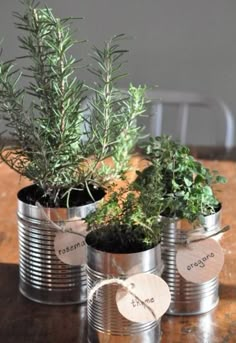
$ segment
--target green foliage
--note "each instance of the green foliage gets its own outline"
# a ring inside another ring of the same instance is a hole
[[[110,242],[113,252],[115,248],[113,242],[120,242],[122,247],[130,246],[134,242],[143,249],[147,249],[152,247],[160,241],[160,224],[157,219],[158,213],[156,212],[147,214],[145,210],[145,204],[141,201],[141,197],[139,193],[133,191],[130,185],[126,189],[121,189],[117,192],[111,193],[111,194],[108,200],[103,200],[96,211],[88,215],[85,220],[88,224],[88,229],[97,230],[97,234],[96,238],[106,244],[107,244],[107,237],[112,237]],[[117,247],[118,251],[121,247]]]
[[[140,128],[136,124],[136,119],[145,111],[145,99],[144,95],[146,88],[140,86],[136,88],[131,84],[127,92],[117,88],[117,81],[127,75],[120,72],[124,62],[121,59],[127,51],[120,48],[119,42],[125,38],[125,34],[121,34],[114,37],[106,43],[103,49],[93,48],[92,58],[95,62],[95,66],[89,68],[90,72],[95,75],[98,80],[93,87],[88,87],[94,94],[89,104],[91,115],[88,120],[89,128],[87,135],[90,140],[95,137],[93,150],[98,149],[101,155],[101,160],[106,156],[112,156],[113,168],[103,164],[100,172],[109,177],[113,172],[113,178],[126,172],[131,150],[134,146],[138,139]]]
[[[13,169],[36,183],[48,194],[55,198],[61,187],[72,187],[74,182],[78,183],[77,175],[83,174],[82,168],[77,166],[84,162],[85,157],[82,151],[82,146],[78,138],[81,133],[81,124],[83,120],[81,106],[84,95],[84,84],[74,76],[76,61],[72,56],[67,56],[67,52],[74,43],[69,27],[70,20],[61,20],[53,16],[51,9],[41,9],[34,6],[34,2],[28,2],[24,15],[16,14],[18,20],[17,27],[25,33],[19,40],[21,48],[25,50],[26,54],[24,58],[30,61],[25,69],[25,74],[18,73],[11,62],[1,63],[0,68],[0,101],[1,109],[6,115],[7,124],[19,144],[16,151],[12,151],[12,147],[5,147],[1,153],[2,159]],[[25,76],[31,80],[25,89],[16,89],[20,76]],[[32,96],[34,100],[26,111],[24,104],[24,98],[26,94]]]
[[[140,198],[139,200],[145,210],[146,216],[154,216],[160,214],[164,211],[164,206],[163,208],[164,200],[165,186],[163,182],[162,173],[162,168],[160,164],[159,160],[154,160],[153,165],[147,168],[143,172],[137,171],[137,178],[133,184],[132,188],[140,193]]]
[[[96,211],[89,215],[86,219],[89,225],[89,229],[94,229],[93,241],[90,243],[97,247],[104,247],[105,251],[120,252],[120,247],[115,246],[120,244],[127,251],[131,245],[135,245],[139,248],[149,248],[158,243],[163,224],[159,219],[161,215],[177,218],[186,219],[192,222],[201,220],[201,216],[208,215],[215,212],[219,206],[219,202],[215,196],[212,188],[215,183],[225,183],[225,178],[221,176],[215,171],[212,172],[191,156],[189,148],[174,141],[170,137],[164,136],[159,137],[150,138],[148,142],[143,143],[143,148],[150,163],[148,167],[142,171],[138,171],[136,180],[126,188],[111,194],[108,200],[104,200]]]
[[[148,159],[152,164],[141,173],[138,173],[138,177],[135,183],[136,188],[143,191],[145,203],[148,201],[147,212],[151,206],[159,208],[161,201],[163,202],[163,215],[187,219],[192,222],[201,216],[208,215],[214,213],[219,206],[219,202],[213,191],[212,186],[217,183],[224,183],[226,180],[215,171],[211,172],[208,168],[206,168],[190,154],[189,148],[174,141],[167,136],[160,136],[162,137],[151,138],[143,145]],[[151,191],[146,196],[144,191],[147,186]],[[161,192],[163,197],[162,201],[160,197]]]
[[[23,14],[16,13],[17,22],[16,27],[23,32],[19,38],[20,46],[26,53],[20,58],[27,61],[23,74],[14,65],[15,61],[0,62],[0,111],[4,113],[9,132],[17,143],[16,146],[4,147],[0,148],[0,158],[18,173],[28,178],[41,188],[46,196],[57,206],[58,198],[70,193],[70,189],[88,189],[90,185],[102,186],[113,178],[123,174],[126,170],[130,152],[137,139],[139,129],[134,126],[135,118],[144,111],[144,88],[130,86],[129,92],[124,97],[115,87],[116,81],[123,76],[119,71],[122,65],[119,61],[125,51],[120,50],[118,42],[123,36],[115,36],[110,42],[105,45],[104,51],[95,48],[94,62],[99,66],[90,69],[99,77],[100,81],[94,88],[95,96],[88,106],[92,111],[92,115],[88,116],[84,103],[87,94],[88,88],[75,74],[80,66],[80,62],[70,55],[69,51],[77,42],[73,37],[71,29],[73,18],[57,19],[49,8],[39,8],[34,0],[24,0],[25,10]],[[107,167],[102,163],[107,156],[112,156],[114,163],[114,167]],[[25,88],[20,88],[19,84],[20,78],[26,78],[30,81]],[[26,106],[28,96],[31,100],[30,105]]]

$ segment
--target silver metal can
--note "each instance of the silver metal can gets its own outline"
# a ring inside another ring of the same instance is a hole
[[[179,274],[176,265],[176,261],[177,245],[186,241],[187,234],[187,230],[183,228],[182,221],[177,218],[162,217],[161,219],[164,225],[162,232],[162,255],[164,266],[162,277],[168,284],[171,294],[171,302],[167,314],[174,315],[195,315],[204,313],[210,311],[218,304],[219,298],[219,281],[218,277],[212,279],[206,282],[200,283],[193,283],[186,280]],[[204,220],[204,226],[207,232],[213,231],[220,227],[220,220],[221,210],[216,213],[205,217]]]
[[[116,294],[118,287],[115,283],[104,286],[98,290],[93,300],[88,302],[88,342],[93,343],[103,343],[107,342],[112,343],[158,343],[160,340],[160,321],[153,321],[146,323],[140,323],[132,322],[123,317],[118,310],[115,299]],[[97,250],[87,244],[87,264],[88,292],[98,283],[109,278],[116,278],[125,279],[130,276],[139,273],[147,273],[160,274],[162,269],[161,250],[160,245],[148,250],[136,253],[125,254],[109,253]]]
[[[18,194],[18,225],[19,247],[19,291],[26,297],[34,301],[47,304],[60,305],[86,302],[87,296],[87,281],[85,264],[77,266],[66,264],[57,257],[54,247],[54,242],[57,232],[55,228],[50,222],[46,220],[41,208],[37,206],[28,204],[23,201],[24,197],[23,195],[29,186],[21,190]],[[95,209],[96,203],[92,203],[84,206],[67,208],[44,208],[44,212],[50,220],[59,225],[62,223],[70,223],[76,217],[85,218],[88,213]]]

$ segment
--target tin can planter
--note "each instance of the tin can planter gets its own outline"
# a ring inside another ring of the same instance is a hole
[[[117,305],[115,300],[118,287],[115,283],[104,286],[98,290],[94,296],[93,301],[88,301],[88,343],[103,343],[107,342],[112,343],[158,343],[160,340],[160,320],[143,323],[132,322],[123,317],[118,310]],[[130,276],[140,273],[145,273],[160,274],[162,269],[161,250],[160,245],[148,250],[140,252],[127,254],[110,253],[98,250],[92,247],[88,243],[87,248],[87,264],[88,292],[101,281],[112,278],[126,279]]]
[[[88,213],[95,209],[97,202],[82,206],[67,208],[44,208],[44,215],[40,207],[25,202],[26,194],[36,186],[28,186],[19,191],[18,196],[18,224],[19,246],[19,290],[23,295],[31,300],[41,303],[56,305],[79,303],[85,302],[87,298],[87,280],[85,263],[78,265],[73,265],[65,263],[60,259],[56,253],[54,243],[58,232],[52,222],[58,225],[64,225],[77,224],[76,221],[81,222],[80,218],[85,218]],[[62,255],[73,248],[79,251],[80,243],[75,245],[71,245],[67,248],[61,250]],[[81,246],[86,245],[83,239]],[[84,263],[86,260],[86,256],[84,256]]]
[[[219,297],[219,279],[216,277],[206,282],[198,283],[189,282],[182,277],[178,271],[176,264],[177,245],[186,241],[187,235],[187,230],[182,227],[182,220],[165,217],[160,218],[164,224],[162,235],[162,256],[165,267],[162,276],[168,285],[171,293],[171,302],[167,314],[174,315],[196,315],[208,312],[218,305]],[[205,217],[203,225],[207,233],[216,231],[220,226],[220,222],[221,210],[213,214]]]

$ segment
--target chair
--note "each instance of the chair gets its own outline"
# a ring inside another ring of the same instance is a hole
[[[182,144],[186,144],[186,140],[189,121],[189,112],[190,108],[206,108],[209,110],[219,110],[224,117],[225,124],[224,145],[226,149],[232,148],[234,144],[234,118],[229,108],[222,100],[195,93],[171,91],[165,91],[156,89],[158,90],[148,90],[146,94],[147,98],[151,101],[150,106],[150,134],[153,136],[158,136],[163,134],[163,119],[164,107],[169,106],[174,106],[178,109],[177,124],[179,127],[179,139]]]

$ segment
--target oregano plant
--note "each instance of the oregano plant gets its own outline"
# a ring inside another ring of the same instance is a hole
[[[160,208],[160,200],[162,203],[162,215],[175,218],[187,219],[191,222],[198,220],[203,216],[215,213],[219,209],[220,203],[216,196],[214,186],[220,183],[225,183],[227,180],[216,171],[211,171],[193,157],[188,147],[172,140],[169,136],[154,137],[156,138],[151,137],[147,142],[143,143],[142,147],[147,159],[151,164],[141,172],[138,172],[138,177],[134,184],[135,188],[139,190],[144,190],[147,186],[154,191],[148,194],[149,200],[145,198],[145,191],[144,194],[144,200],[149,202],[150,206]],[[156,195],[160,194],[162,190],[162,200]],[[160,187],[160,182],[156,183],[156,179],[161,180],[161,190]],[[147,206],[147,211],[150,209]]]

